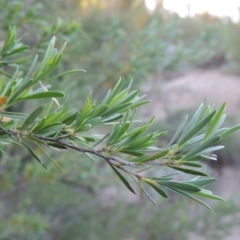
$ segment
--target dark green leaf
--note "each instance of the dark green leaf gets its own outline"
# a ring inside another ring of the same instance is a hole
[[[26,96],[25,96],[21,99],[20,100],[36,99],[45,98],[57,98],[66,96],[64,94],[64,93],[57,91],[48,91],[46,92],[42,92]]]
[[[156,182],[160,184],[160,186],[168,187],[169,188],[173,188],[189,192],[198,192],[202,190],[198,187],[192,184],[188,183],[172,181],[156,180]]]
[[[201,164],[193,162],[188,161],[186,162],[181,162],[181,166],[182,165],[193,167],[201,168],[203,166]]]
[[[209,175],[204,172],[202,172],[190,169],[184,168],[173,166],[168,166],[176,170],[189,174],[200,176],[205,176],[209,177]]]
[[[166,198],[168,198],[168,196],[166,192],[161,189],[161,188],[154,185],[148,182],[145,182],[148,184],[156,191],[163,197]]]
[[[47,168],[37,155],[35,153],[25,140],[22,139],[22,142],[23,144],[26,148],[31,154],[43,167],[47,169]]]
[[[132,193],[137,194],[135,192],[129,183],[117,169],[110,164],[109,164],[112,168],[114,171],[118,176],[124,184]]]
[[[153,155],[140,158],[140,160],[136,163],[140,164],[146,162],[151,161],[162,158],[162,157],[166,156],[169,152],[169,150],[165,150],[159,153],[157,153]]]

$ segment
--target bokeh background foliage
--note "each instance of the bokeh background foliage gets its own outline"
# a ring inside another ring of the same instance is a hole
[[[214,67],[222,64],[232,71],[237,71],[236,67],[239,63],[239,25],[217,19],[208,15],[200,15],[194,18],[181,19],[177,15],[168,13],[163,10],[159,0],[159,11],[149,14],[142,0],[102,1],[79,0],[59,1],[42,1],[26,0],[22,1],[4,0],[0,2],[0,39],[5,39],[9,25],[15,26],[22,41],[33,49],[33,56],[26,54],[30,58],[18,58],[18,64],[29,62],[36,53],[43,54],[50,39],[56,35],[58,48],[67,40],[69,42],[59,72],[77,68],[86,69],[87,73],[68,76],[57,79],[52,83],[59,90],[64,89],[75,107],[81,106],[89,91],[93,91],[96,98],[101,98],[108,88],[113,87],[120,75],[127,80],[132,79],[134,86],[141,87],[149,84],[150,79],[161,73],[162,80],[157,83],[161,88],[161,81],[167,81],[175,75],[181,74],[195,67]],[[55,156],[66,174],[62,175],[54,165],[49,164],[47,172],[24,151],[20,152],[17,147],[7,148],[8,156],[1,159],[0,166],[0,201],[0,239],[108,239],[191,239],[191,233],[203,236],[208,239],[224,239],[236,224],[239,203],[233,199],[226,204],[216,203],[214,207],[215,212],[211,215],[203,209],[196,211],[196,203],[180,197],[170,203],[159,198],[158,207],[154,208],[147,200],[140,200],[126,194],[120,183],[116,190],[114,186],[118,184],[115,174],[100,161],[93,164],[77,154]],[[163,127],[170,124],[167,128],[175,130],[177,116],[173,121],[157,123]],[[34,109],[34,105],[20,104],[17,109]]]

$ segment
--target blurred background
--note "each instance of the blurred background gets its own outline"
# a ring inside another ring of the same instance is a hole
[[[69,102],[76,108],[80,109],[89,91],[93,91],[94,99],[100,99],[112,87],[121,76],[128,80],[133,79],[134,88],[141,88],[151,101],[150,106],[144,106],[138,117],[147,122],[151,114],[156,116],[154,128],[169,131],[168,135],[159,144],[163,146],[172,136],[187,113],[192,113],[208,94],[210,102],[218,106],[225,100],[228,105],[228,125],[240,123],[240,1],[234,0],[223,1],[177,0],[50,0],[1,0],[0,5],[0,41],[4,40],[9,25],[16,26],[18,33],[24,43],[30,45],[33,51],[17,61],[20,65],[29,66],[35,54],[42,56],[52,36],[56,36],[58,48],[67,40],[68,44],[59,72],[79,68],[87,70],[87,73],[76,74],[60,78],[51,83],[55,88],[65,91],[69,96]],[[16,147],[7,148],[5,157],[0,160],[0,240],[67,240],[99,240],[103,239],[144,240],[155,240],[217,239],[238,240],[240,232],[239,226],[240,210],[239,192],[240,170],[240,134],[236,134],[225,142],[226,149],[218,152],[218,162],[206,166],[212,175],[218,174],[218,180],[209,188],[217,194],[227,199],[226,203],[211,202],[214,214],[190,200],[174,195],[167,201],[157,197],[158,207],[154,207],[149,200],[131,195],[118,180],[115,175],[102,161],[92,162],[78,153],[50,152],[53,157],[65,171],[62,175],[55,166],[47,162],[48,170],[44,169],[24,151]],[[26,104],[19,106],[18,111],[34,107],[34,101],[31,106]]]

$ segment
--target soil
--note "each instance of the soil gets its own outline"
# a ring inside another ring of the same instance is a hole
[[[153,104],[146,113],[147,116],[151,115],[155,115],[157,119],[166,119],[168,112],[173,112],[192,109],[196,109],[204,100],[207,95],[210,103],[214,103],[218,106],[222,104],[225,100],[227,103],[227,112],[229,115],[240,116],[240,77],[238,76],[228,75],[216,70],[194,70],[194,71],[168,81],[162,81],[161,77],[152,81],[145,87],[143,91],[152,102],[158,104]]]

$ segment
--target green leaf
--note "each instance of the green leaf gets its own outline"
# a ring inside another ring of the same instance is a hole
[[[221,118],[225,111],[226,107],[226,103],[225,103],[219,108],[221,109],[218,109],[214,117],[213,117],[211,122],[206,133],[203,141],[206,141],[211,135],[212,137],[212,133],[213,135],[216,129],[217,130],[216,128],[218,124],[221,120]]]
[[[21,131],[22,129],[22,131],[27,129],[36,119],[42,112],[45,107],[46,106],[41,106],[39,107],[32,112],[29,116],[24,122],[20,128]]]
[[[115,121],[122,118],[123,116],[123,114],[115,113],[117,114],[114,114],[102,120],[103,125],[105,122],[105,124],[111,122]]]
[[[157,153],[153,155],[145,157],[140,158],[140,160],[136,162],[139,164],[146,162],[152,161],[163,157],[167,155],[169,152],[169,150],[165,150],[159,153]]]
[[[209,184],[216,180],[216,178],[212,177],[210,178],[208,178],[196,180],[192,180],[187,183],[190,183],[199,187],[201,187]]]
[[[140,188],[141,192],[141,196],[143,191],[145,194],[154,205],[157,206],[156,202],[153,200],[153,199],[141,185],[141,184],[140,180],[138,183],[130,174],[130,176],[136,183]]]
[[[168,194],[159,187],[156,186],[148,182],[145,182],[148,184],[156,191],[163,197],[166,198],[168,198]]]
[[[62,77],[62,76],[75,73],[82,72],[87,72],[85,70],[81,69],[76,69],[78,70],[73,70],[64,72],[54,76],[50,78],[48,78],[48,81],[53,79],[56,78]]]
[[[48,145],[54,147],[52,148],[63,149],[67,149],[69,148],[61,144],[55,143],[48,143]]]
[[[188,158],[183,157],[185,158],[182,160],[187,161],[191,161],[189,162],[194,161],[199,161],[203,159],[203,157],[198,155],[197,156],[193,156]]]
[[[120,103],[123,104],[121,103],[126,103],[131,101],[139,94],[140,90],[135,90],[130,93],[124,98],[122,100]]]
[[[188,118],[188,116],[186,116],[176,132],[170,141],[167,147],[171,146],[177,138],[183,129],[185,125]]]
[[[114,171],[118,176],[124,184],[132,193],[137,194],[135,192],[129,183],[117,169],[110,164],[109,164]]]
[[[47,168],[37,155],[35,153],[32,149],[24,139],[20,139],[22,140],[22,143],[31,154],[46,170]]]
[[[208,152],[213,153],[215,151],[219,150],[224,148],[224,146],[220,145],[218,146],[216,146],[208,148],[202,151],[201,154],[210,153]]]
[[[110,115],[115,114],[122,113],[128,110],[130,105],[129,103],[122,103],[124,104],[117,105],[113,107],[108,109],[105,113],[105,115],[109,116]]]
[[[0,125],[0,129],[7,135],[12,138],[14,137],[6,130],[1,126]]]
[[[31,86],[33,81],[31,80],[30,80],[26,82],[19,87],[13,94],[14,95],[11,95],[8,99],[7,103],[9,104],[16,98],[21,95],[22,91],[23,92]]]
[[[48,75],[56,69],[56,68],[60,63],[62,59],[62,54],[57,54],[48,66],[47,69],[46,69],[37,77],[35,78],[34,76],[34,84],[36,83]]]
[[[118,132],[114,137],[115,139],[119,139],[121,136],[122,138],[122,136],[126,131],[127,133],[128,128],[129,130],[130,124],[128,121],[127,123],[126,123],[120,127],[119,131]]]
[[[142,101],[138,101],[140,102],[132,103],[130,106],[129,105],[130,109],[134,109],[146,104],[150,102],[149,100],[144,100]]]
[[[109,104],[117,94],[118,94],[122,87],[124,82],[122,78],[121,77],[113,89],[110,96],[108,98],[106,102],[106,104]]]
[[[204,109],[204,104],[201,104],[198,108],[191,120],[187,125],[180,138],[179,139],[180,142],[182,139],[183,138],[192,130],[199,120]]]
[[[85,124],[83,125],[78,129],[75,131],[80,132],[89,131],[91,129],[92,125],[90,124]]]
[[[172,166],[168,165],[169,167],[182,172],[189,174],[200,176],[205,176],[209,177],[209,175],[204,172],[202,172],[190,169],[180,167]]]
[[[126,149],[122,150],[119,150],[123,153],[124,153],[135,156],[139,157],[145,155],[144,153],[138,151],[128,150],[124,150]]]
[[[36,143],[41,150],[50,161],[51,161],[63,174],[64,172],[60,166],[49,156],[41,146],[37,143]]]
[[[223,139],[229,136],[235,132],[240,129],[240,124],[238,125],[237,125],[225,131],[220,135],[221,137],[221,139]]]
[[[193,162],[187,161],[188,162],[184,161],[180,163],[182,164],[180,165],[183,165],[193,167],[201,168],[203,166],[201,164]]]
[[[186,142],[198,132],[212,119],[216,112],[217,111],[214,111],[211,113],[202,120],[187,134],[182,139],[178,144],[180,146],[181,146]]]
[[[199,203],[207,208],[212,212],[213,212],[212,208],[208,205],[202,201],[198,199],[190,194],[180,190],[176,189],[171,189],[174,191],[182,195],[184,195],[190,198]]]
[[[89,114],[89,116],[94,117],[102,117],[103,114],[107,111],[108,107],[107,105],[99,105],[101,106],[94,107]]]
[[[74,132],[77,132],[78,126],[79,128],[79,123],[81,119],[81,112],[78,112],[77,115],[74,126]]]
[[[153,181],[160,180],[171,180],[172,178],[170,177],[177,174],[180,172],[171,172],[173,173],[166,174],[160,177],[153,177],[149,178],[155,180]]]
[[[45,92],[42,92],[26,96],[22,97],[24,98],[18,99],[21,100],[37,99],[44,98],[56,98],[63,97],[66,95],[62,92],[58,91],[49,91]]]
[[[48,64],[51,58],[53,50],[53,46],[54,48],[56,38],[54,37],[53,37],[50,42],[44,56],[42,61],[37,71],[34,76],[35,79],[41,75],[41,74],[44,70]]]
[[[34,67],[35,67],[36,63],[38,59],[38,55],[36,55],[33,61],[32,62],[32,63],[29,69],[24,78],[24,80],[26,80],[32,72]]]
[[[192,184],[183,182],[169,181],[159,180],[155,180],[156,182],[160,184],[160,186],[164,186],[165,187],[177,189],[189,192],[198,192],[202,190],[198,187]]]
[[[88,153],[84,153],[85,155],[93,161],[95,162],[95,159]]]
[[[221,137],[219,136],[215,136],[217,137],[214,137],[208,140],[188,153],[185,157],[186,158],[188,158],[197,154],[201,153],[201,152],[209,147],[210,147],[221,140]]]
[[[206,198],[215,200],[226,201],[224,199],[218,196],[211,194],[207,193],[202,190],[202,191],[195,193],[193,194],[204,198]]]
[[[46,122],[46,117],[42,118],[38,123],[38,125],[34,128],[33,132],[36,131],[40,130],[39,129],[43,128]]]

